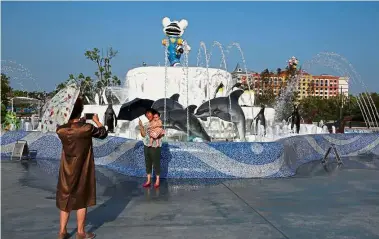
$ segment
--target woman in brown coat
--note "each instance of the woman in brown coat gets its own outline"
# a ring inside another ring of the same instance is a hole
[[[95,114],[92,119],[97,126],[83,122],[80,118],[83,108],[83,101],[79,97],[76,102],[68,123],[59,127],[56,131],[62,143],[63,147],[61,159],[56,196],[56,205],[60,211],[60,228],[59,239],[67,238],[67,224],[71,210],[77,210],[77,239],[86,239],[95,238],[95,233],[85,233],[85,222],[87,207],[96,205],[96,192],[95,169],[93,150],[92,137],[103,139],[107,137],[107,132],[104,126],[100,123],[97,115]]]

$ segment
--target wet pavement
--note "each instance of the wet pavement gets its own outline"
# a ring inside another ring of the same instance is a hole
[[[97,206],[89,209],[86,229],[95,232],[98,238],[133,238],[137,239],[150,238],[224,238],[228,239],[265,238],[269,239],[296,238],[338,239],[355,238],[359,239],[372,238],[379,238],[379,172],[377,167],[379,158],[360,158],[352,160],[339,170],[334,163],[328,166],[328,174],[317,161],[303,166],[298,171],[297,177],[276,179],[212,180],[163,180],[159,190],[142,188],[143,179],[129,177],[115,173],[105,168],[97,167]],[[43,166],[35,162],[23,163],[2,160],[1,165],[1,222],[1,238],[56,238],[59,223],[58,212],[55,206],[55,198],[56,176],[45,171]],[[72,214],[68,227],[73,236],[76,228],[76,215]],[[362,161],[369,166],[362,168],[354,168],[354,161]]]

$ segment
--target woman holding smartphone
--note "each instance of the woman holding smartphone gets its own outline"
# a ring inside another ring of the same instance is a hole
[[[67,229],[67,225],[70,214],[72,210],[77,210],[77,230],[76,239],[91,239],[95,237],[95,233],[87,233],[85,230],[85,223],[87,207],[96,205],[96,191],[95,168],[93,149],[92,138],[98,138],[103,139],[107,137],[107,132],[105,128],[100,122],[97,114],[92,114],[92,122],[96,123],[96,127],[80,119],[84,107],[82,99],[78,98],[75,104],[68,123],[58,127],[56,131],[62,143],[62,150],[56,196],[56,205],[60,212],[60,230],[58,238],[61,239],[68,238]],[[91,116],[86,113],[86,117]]]

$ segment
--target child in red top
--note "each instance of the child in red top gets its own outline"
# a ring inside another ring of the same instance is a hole
[[[152,147],[153,145],[154,139],[156,142],[155,147],[157,147],[160,145],[161,135],[162,137],[165,133],[163,128],[162,127],[163,125],[161,120],[159,114],[154,114],[153,119],[149,124],[148,129],[148,133],[150,137],[149,147]]]

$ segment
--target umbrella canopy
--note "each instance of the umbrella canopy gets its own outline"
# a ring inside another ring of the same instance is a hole
[[[80,92],[80,88],[74,80],[67,83],[65,88],[58,92],[48,103],[45,111],[42,117],[42,132],[55,132],[58,126],[62,125],[67,123],[70,117],[75,103],[78,97]]]
[[[118,117],[119,120],[126,120],[131,121],[139,117],[145,113],[147,109],[151,108],[151,107],[154,102],[153,100],[136,98],[135,99],[122,105],[119,112]]]

